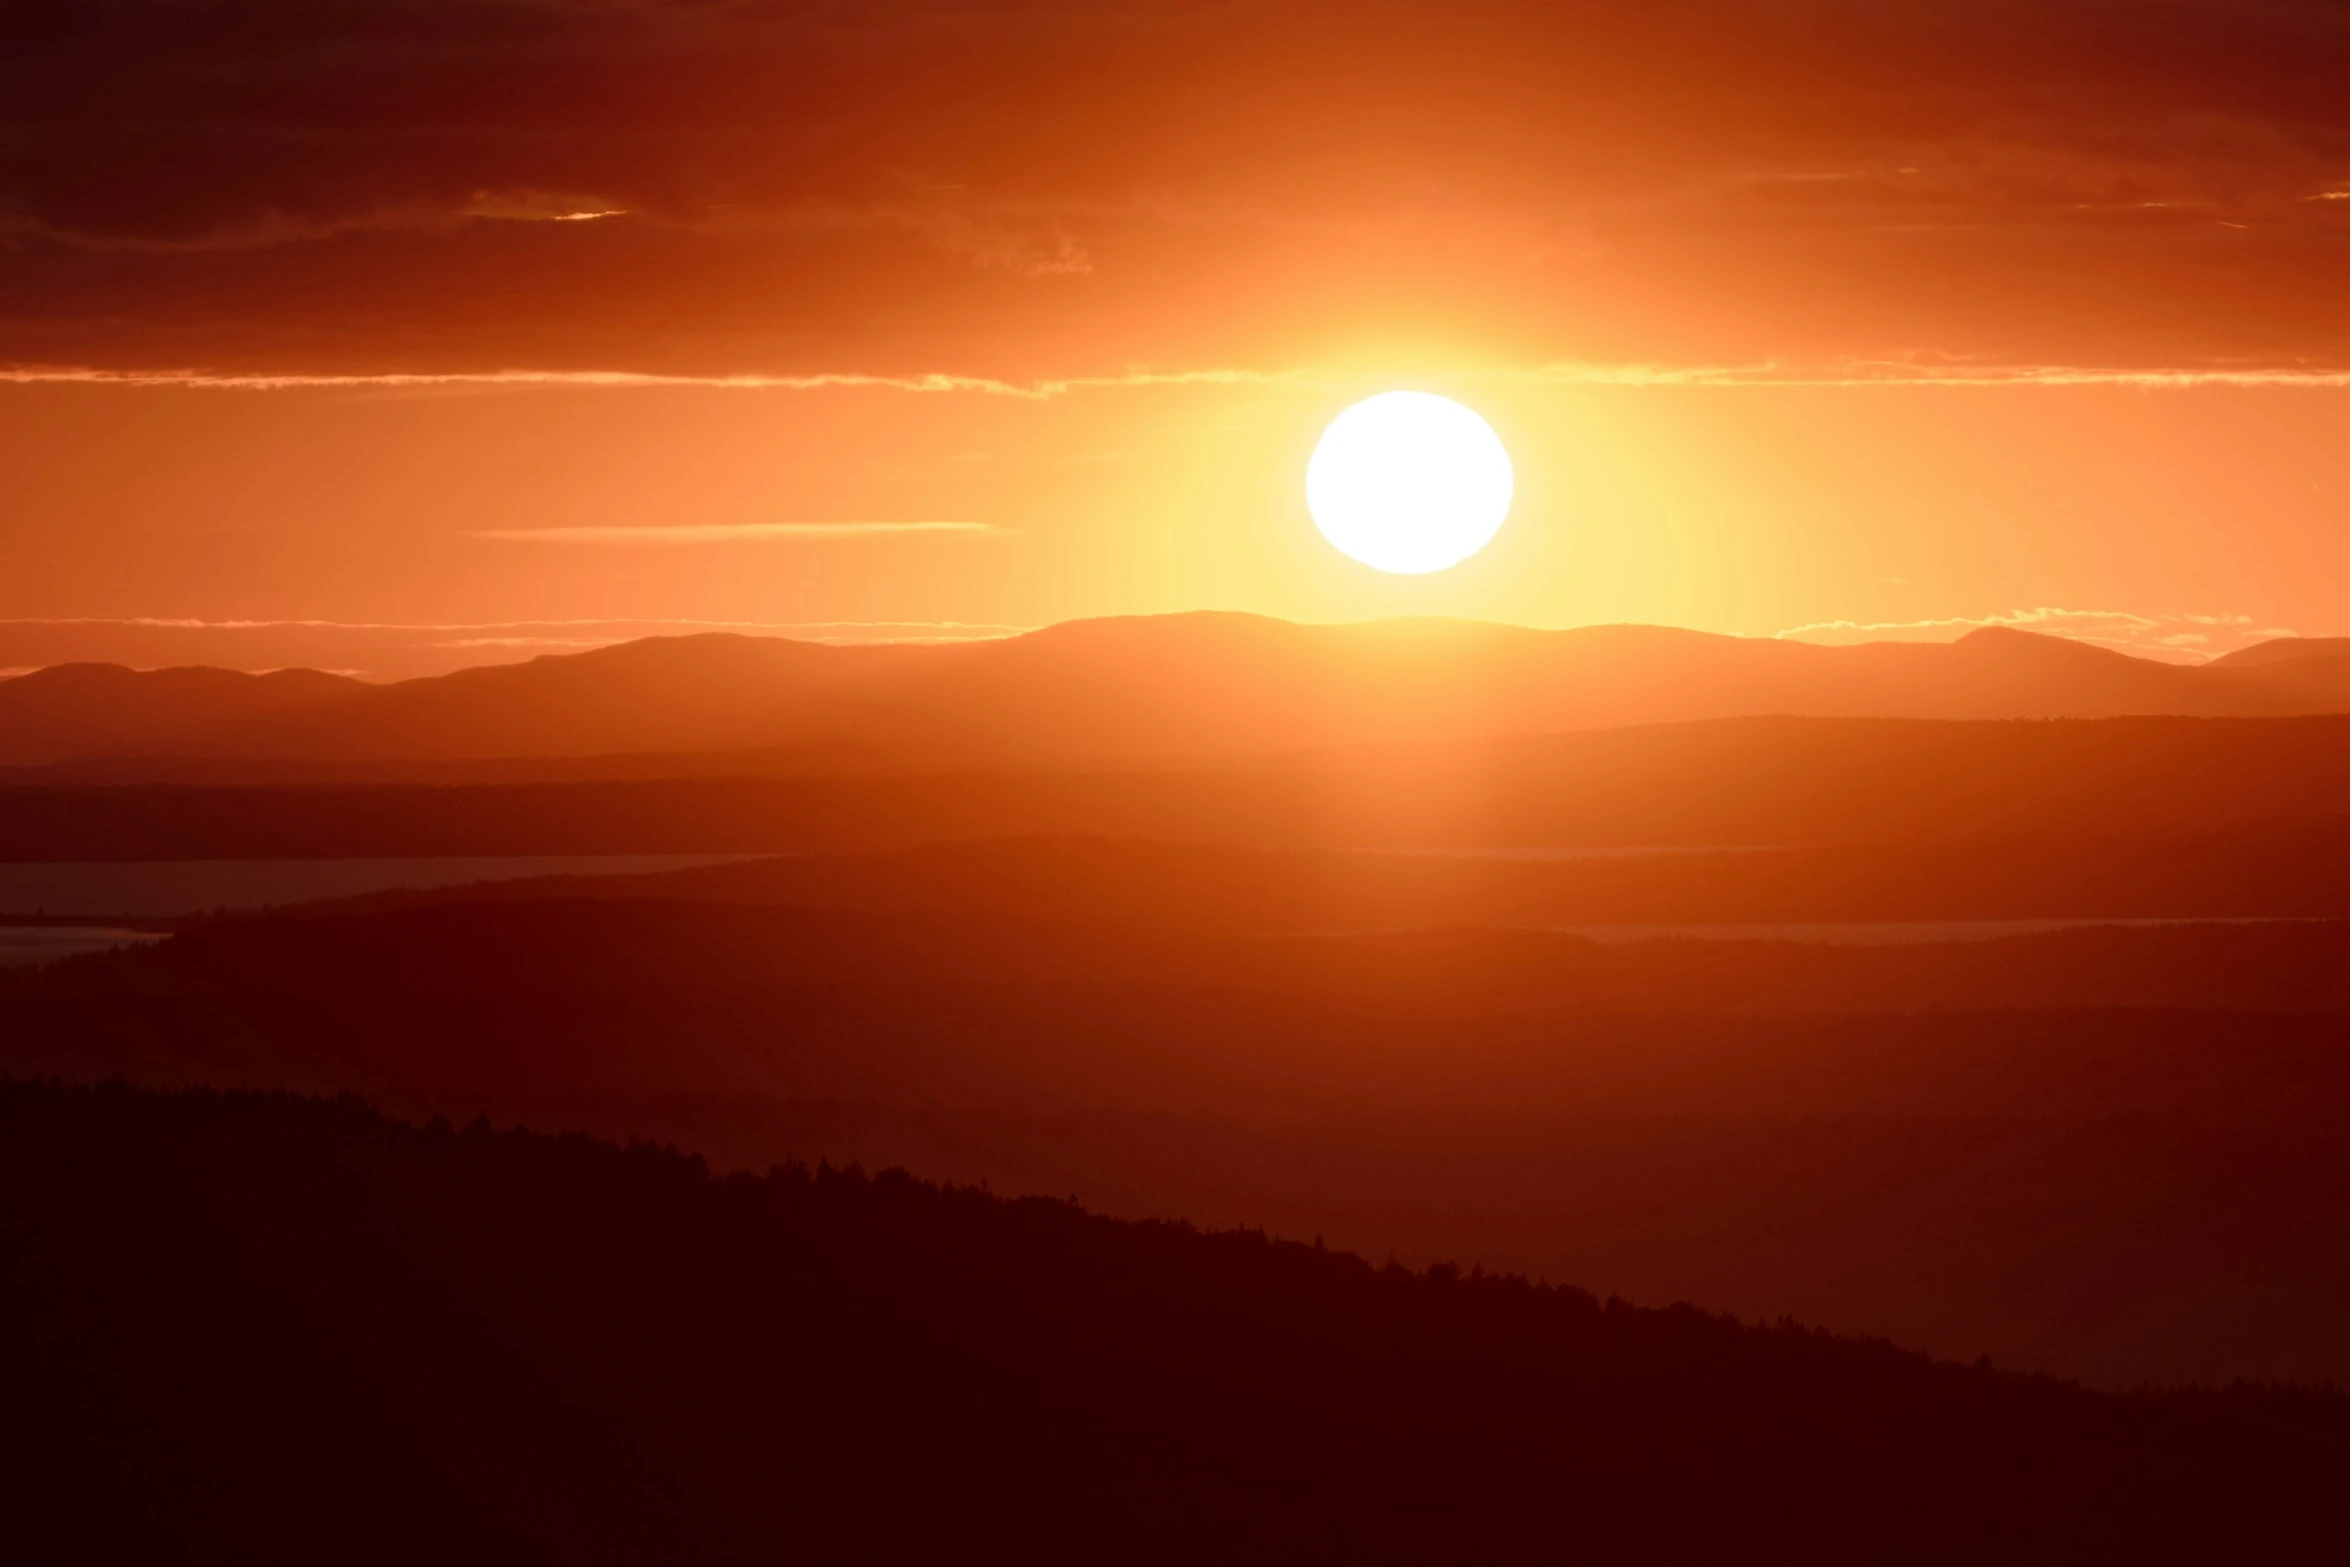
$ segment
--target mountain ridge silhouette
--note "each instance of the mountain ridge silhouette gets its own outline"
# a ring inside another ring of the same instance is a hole
[[[1879,642],[1835,647],[1641,625],[1550,630],[1434,618],[1315,626],[1223,611],[1066,622],[1014,638],[952,645],[831,645],[722,633],[658,638],[375,686],[318,672],[130,671],[113,666],[59,666],[0,683],[0,766],[37,767],[141,757],[378,763],[728,752],[797,747],[875,754],[929,766],[1200,760],[1346,744],[1441,741],[1758,715],[1961,719],[2284,715],[2350,711],[2350,658],[2321,643],[2185,667],[2012,628],[1983,628],[1948,643]]]

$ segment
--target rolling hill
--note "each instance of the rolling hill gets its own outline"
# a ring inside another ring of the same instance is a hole
[[[952,646],[831,646],[724,635],[658,639],[375,687],[324,676],[59,667],[0,683],[0,765],[23,768],[155,757],[351,766],[780,750],[889,766],[1049,765],[1189,761],[1372,743],[1422,743],[1764,714],[1972,719],[2168,715],[2251,716],[2350,711],[2350,658],[2329,642],[2279,643],[2203,667],[2174,666],[2032,633],[1986,628],[1948,644],[1881,643],[1837,648],[1628,625],[1553,632],[1450,620],[1311,627],[1242,614],[1200,614],[1070,623],[1002,641]]]
[[[309,910],[320,913],[562,899],[646,899],[877,912],[933,912],[1016,920],[1079,921],[1215,935],[1336,935],[1469,927],[1552,929],[1760,927],[1878,921],[2157,920],[2294,920],[2350,918],[2350,819],[2229,833],[1955,838],[1785,848],[1603,852],[1571,855],[1324,851],[1067,836],[1012,837],[939,843],[875,853],[808,853],[647,874],[541,876],[372,895]]]
[[[1092,834],[1273,847],[1780,846],[1952,840],[2226,835],[2338,819],[2350,798],[2350,714],[2266,719],[2132,718],[2036,721],[1756,718],[1420,745],[1363,746],[1211,764],[754,775],[757,759],[698,757],[691,777],[636,776],[563,782],[0,785],[0,859],[45,861],[869,850],[1003,835]]]
[[[400,1126],[350,1102],[0,1086],[0,1321],[7,1333],[0,1497],[11,1542],[35,1561],[750,1563],[1473,1563],[1553,1552],[1642,1563],[2305,1563],[2324,1559],[2350,1469],[2350,1415],[2339,1397],[2282,1391],[2109,1395],[1779,1324],[1750,1327],[1688,1307],[1642,1311],[1568,1287],[1441,1265],[1419,1273],[1311,1244],[1093,1217],[1073,1206],[794,1163],[722,1180],[677,1153],[491,1130]]]
[[[822,1154],[1061,1196],[1124,1215],[1278,1227],[1416,1263],[1462,1255],[1659,1304],[1678,1299],[1886,1334],[1917,1348],[2129,1386],[2147,1380],[2350,1379],[2350,947],[2343,922],[2079,929],[2005,940],[1871,947],[1679,940],[1607,945],[1547,932],[1448,930],[1346,938],[1232,937],[1119,922],[1080,896],[1059,923],[971,899],[963,911],[824,909],[616,898],[457,903],[357,915],[223,920],[154,946],[0,976],[0,1074],[365,1093],[407,1115],[494,1116],[681,1143],[729,1166]]]

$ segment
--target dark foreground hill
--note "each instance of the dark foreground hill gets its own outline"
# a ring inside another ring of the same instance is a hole
[[[611,899],[413,908],[363,916],[222,921],[156,946],[0,977],[0,1071],[369,1093],[405,1113],[475,1114],[673,1139],[751,1169],[796,1150],[1065,1195],[1114,1212],[1273,1226],[1416,1262],[1461,1253],[1654,1302],[1681,1299],[1889,1334],[1906,1345],[2126,1385],[2141,1379],[2350,1378],[2350,929],[2339,922],[2080,929],[2015,939],[1860,949],[1755,941],[1605,944],[1540,932],[1453,930],[1346,939],[1236,938],[970,912],[818,910]]]
[[[1838,648],[1631,625],[1550,631],[1466,621],[1414,620],[1316,627],[1236,613],[1077,621],[1006,640],[962,645],[842,647],[728,635],[664,638],[369,688],[321,675],[241,677],[222,671],[133,671],[67,665],[0,683],[0,767],[144,757],[393,764],[813,747],[936,766],[1178,761],[1361,743],[1421,743],[1763,714],[1968,719],[2093,718],[2127,714],[2253,716],[2350,711],[2350,657],[2330,642],[2279,639],[2257,657],[2183,668],[2056,638],[1993,628],[1944,644],[1880,643]]]
[[[1385,1267],[1316,1246],[1093,1218],[1071,1205],[800,1166],[719,1180],[675,1153],[513,1133],[405,1128],[351,1103],[0,1086],[0,1370],[7,1398],[0,1529],[14,1560],[236,1562],[1489,1562],[1541,1555],[1611,1563],[2316,1563],[2340,1559],[2339,1495],[2350,1482],[2350,1409],[2334,1397],[2262,1392],[2112,1396],[1787,1327],[1747,1327],[1688,1308],[1647,1312],[1524,1279]]]

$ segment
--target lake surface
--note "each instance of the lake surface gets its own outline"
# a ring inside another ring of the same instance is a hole
[[[48,926],[36,927],[0,927],[0,968],[46,963],[88,952],[153,943],[166,938],[158,934],[103,927]]]
[[[219,909],[250,909],[404,889],[421,889],[542,876],[640,874],[769,857],[762,854],[709,854],[51,863],[0,863],[0,915],[177,917]]]
[[[1773,923],[1717,923],[1529,925],[1492,927],[1569,935],[1611,945],[1670,939],[1717,942],[1793,942],[1828,945],[1879,946],[1977,941],[2091,927],[2146,927],[2317,922],[2299,917],[2100,917]],[[1336,939],[1397,934],[1395,927],[1305,932],[1283,938],[1299,940]]]
[[[2107,918],[2085,917],[1954,920],[1902,920],[1814,923],[1643,924],[1546,926],[1541,929],[1613,944],[1664,939],[1720,941],[1782,941],[1837,945],[1870,946],[1978,941],[2088,927],[2153,927],[2179,925],[2278,923],[2264,918]]]
[[[1758,845],[1637,846],[1544,846],[1458,847],[1414,847],[1353,851],[1402,858],[1469,859],[1532,862],[1556,862],[1772,852],[1773,846]]]

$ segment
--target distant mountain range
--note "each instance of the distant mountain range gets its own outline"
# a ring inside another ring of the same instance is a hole
[[[380,686],[313,671],[133,670],[64,664],[0,683],[0,767],[41,768],[137,759],[297,762],[329,767],[758,752],[756,771],[804,771],[1190,761],[1365,743],[1418,743],[1768,714],[1951,719],[2090,718],[2148,714],[2241,717],[2350,712],[2350,640],[2281,638],[2196,667],[2160,663],[2049,636],[1992,628],[1943,644],[1877,643],[1839,648],[1633,625],[1550,631],[1442,619],[1311,627],[1244,614],[1201,614],[1072,622],[1005,641],[949,646],[837,646],[727,635],[656,639]]]

